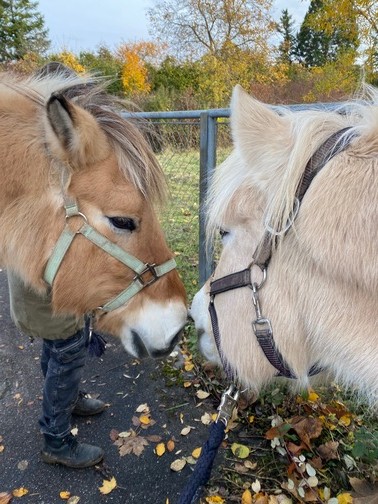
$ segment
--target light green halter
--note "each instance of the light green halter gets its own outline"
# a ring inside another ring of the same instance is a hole
[[[86,237],[90,241],[135,272],[135,276],[130,285],[114,298],[102,306],[97,308],[105,312],[109,312],[118,308],[127,302],[136,294],[144,288],[158,280],[162,276],[174,269],[177,265],[173,258],[159,265],[144,263],[126,252],[92,227],[88,223],[87,217],[79,210],[76,200],[66,197],[64,206],[66,213],[66,224],[47,263],[44,274],[44,279],[51,287],[62,262],[70,246],[76,235],[80,234]],[[70,228],[68,224],[68,220],[73,217],[81,217],[84,221],[81,227],[75,231]],[[144,274],[148,274],[148,278],[144,280]]]

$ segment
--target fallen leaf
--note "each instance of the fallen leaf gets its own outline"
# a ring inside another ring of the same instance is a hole
[[[125,439],[119,449],[120,457],[132,453],[138,456],[144,451],[144,447],[148,445],[148,441],[143,437],[137,435],[133,430],[131,436]]]
[[[292,427],[297,433],[303,443],[309,448],[311,447],[311,440],[319,437],[322,431],[322,422],[318,418],[308,417],[303,417],[299,416],[293,418],[290,423]]]
[[[242,497],[242,499],[241,504],[252,504],[252,495],[249,489],[247,489],[243,492]]]
[[[222,497],[215,495],[213,496],[209,496],[205,499],[208,504],[224,504],[225,502],[225,501]]]
[[[252,490],[257,494],[259,493],[261,489],[261,485],[259,480],[257,478],[251,485]]]
[[[353,504],[353,497],[348,493],[342,493],[337,496],[338,504]]]
[[[195,365],[191,362],[185,362],[184,367],[185,371],[189,371],[193,370],[194,366]]]
[[[192,457],[196,459],[198,459],[200,457],[202,449],[201,447],[197,447],[199,448],[195,448],[192,452]]]
[[[171,452],[175,449],[175,444],[173,440],[172,439],[167,442],[167,449],[170,453]]]
[[[146,415],[141,415],[139,418],[140,423],[144,425],[149,425],[151,423],[151,419],[150,416]]]
[[[12,493],[14,497],[21,497],[29,493],[29,492],[26,488],[22,487],[19,488],[14,490],[13,491]]]
[[[185,389],[186,388],[189,388],[192,384],[193,383],[189,381],[185,381],[183,385]]]
[[[80,497],[78,496],[72,496],[68,499],[67,504],[78,504],[79,500],[80,502]]]
[[[197,398],[201,399],[202,400],[208,398],[210,395],[211,394],[202,390],[198,390],[196,393]]]
[[[59,495],[62,500],[67,500],[69,499],[71,495],[69,491],[61,491]]]
[[[181,459],[177,459],[171,463],[170,467],[172,471],[178,472],[182,470],[185,466],[186,464],[186,460],[182,458]]]
[[[148,435],[150,436],[146,436],[146,439],[151,442],[158,443],[161,441],[162,437],[158,435]]]
[[[339,455],[338,450],[339,442],[335,441],[328,441],[317,448],[318,453],[321,458],[325,461],[327,461],[335,459],[339,459]]]
[[[159,457],[163,455],[164,454],[166,450],[165,445],[164,443],[159,443],[155,448],[155,452]]]
[[[144,403],[140,405],[139,405],[136,410],[137,413],[145,413],[145,414],[150,412],[150,410],[147,404],[148,403]]]
[[[187,426],[183,428],[180,433],[183,436],[185,436],[189,434],[192,429],[192,427],[188,426]]]
[[[17,468],[22,471],[26,470],[29,464],[30,463],[26,460],[22,460],[17,464]]]
[[[212,421],[212,417],[209,413],[205,412],[201,417],[201,422],[205,425],[209,425]]]
[[[250,453],[250,451],[248,447],[244,445],[237,443],[233,443],[231,446],[231,450],[234,455],[239,458],[243,459],[248,457]]]
[[[114,490],[117,486],[117,483],[115,478],[113,477],[109,480],[103,480],[103,484],[99,489],[102,495],[103,494],[108,494]]]

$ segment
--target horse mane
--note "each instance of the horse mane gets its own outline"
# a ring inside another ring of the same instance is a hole
[[[13,74],[0,74],[2,84],[44,107],[52,93],[59,93],[93,115],[100,127],[104,131],[116,154],[119,166],[124,176],[132,182],[151,203],[159,205],[165,202],[167,193],[167,187],[164,173],[141,130],[133,122],[122,117],[121,113],[126,110],[127,102],[106,92],[106,80],[89,75],[79,76],[73,73],[58,70],[52,73],[38,73],[27,78]]]
[[[272,156],[269,162],[269,169],[277,174],[270,182],[265,195],[266,199],[264,206],[264,226],[279,231],[290,217],[294,205],[295,195],[307,163],[313,154],[333,133],[346,127],[352,128],[337,140],[342,144],[348,141],[350,135],[355,135],[356,139],[353,143],[354,153],[360,156],[368,156],[370,152],[378,153],[378,89],[365,85],[355,99],[343,103],[334,110],[305,110],[296,112],[284,107],[275,107],[280,116],[288,119],[287,123],[291,129],[292,144],[286,148],[281,159]],[[258,206],[262,205],[262,191],[257,187],[253,174],[254,169],[267,169],[267,157],[264,158],[263,165],[258,156],[253,160],[254,166],[247,167],[238,152],[234,151],[215,171],[207,200],[207,238],[211,243],[219,225],[227,213],[235,214],[235,204],[241,209],[251,198],[255,198]],[[259,137],[256,151],[261,150],[261,141]],[[281,242],[278,236],[277,245]],[[270,149],[268,144],[265,148]]]

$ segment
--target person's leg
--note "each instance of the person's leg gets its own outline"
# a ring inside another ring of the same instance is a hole
[[[71,435],[71,416],[79,395],[79,387],[88,348],[88,336],[84,331],[80,331],[73,336],[65,340],[44,340],[44,346],[41,363],[42,369],[45,374],[45,380],[43,393],[42,414],[40,421],[41,431],[44,435],[45,443],[41,458],[47,463],[59,463],[73,467],[87,467],[97,463],[103,458],[103,451],[98,447],[80,443]]]

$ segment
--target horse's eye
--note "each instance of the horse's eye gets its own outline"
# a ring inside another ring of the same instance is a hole
[[[127,217],[108,217],[109,220],[114,227],[118,229],[126,230],[131,232],[135,230],[137,226],[135,220],[131,218]]]
[[[226,230],[222,228],[221,229],[220,227],[219,232],[221,239],[222,239],[229,234],[229,231]]]

